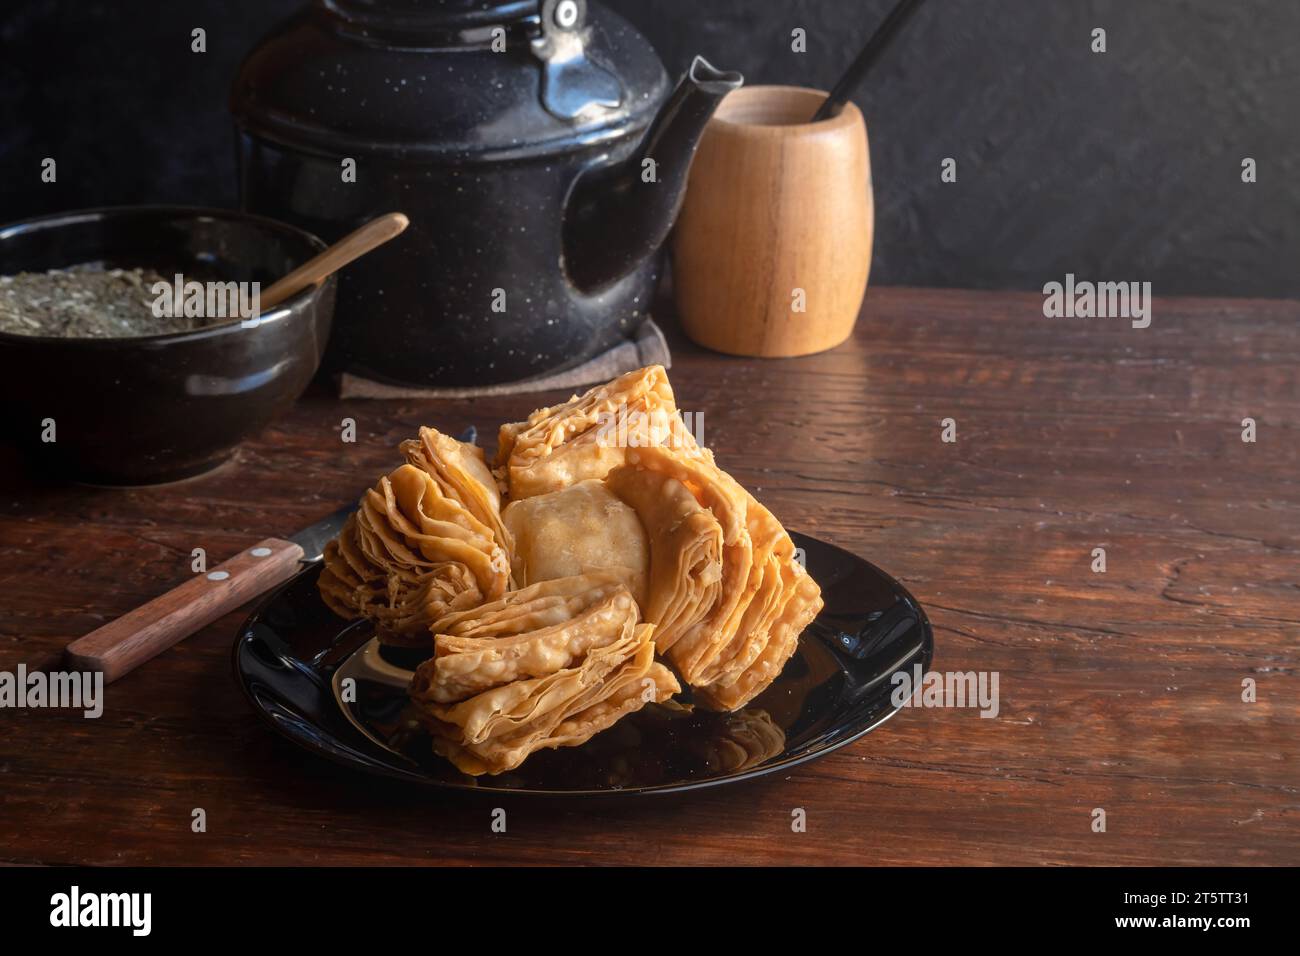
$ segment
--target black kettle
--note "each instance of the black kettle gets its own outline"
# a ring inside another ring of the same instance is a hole
[[[720,72],[698,57],[671,95],[663,68],[649,43],[620,17],[581,0],[317,0],[262,40],[241,66],[231,96],[238,137],[241,205],[247,210],[291,222],[332,241],[374,216],[397,209],[412,222],[404,236],[351,265],[342,276],[326,368],[405,385],[460,385],[516,381],[562,369],[607,349],[644,321],[660,267],[659,251],[678,212],[698,138],[721,98],[744,81],[740,74]]]

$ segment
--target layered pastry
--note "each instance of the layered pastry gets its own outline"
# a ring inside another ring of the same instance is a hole
[[[416,670],[409,692],[436,751],[470,774],[506,772],[537,750],[578,744],[643,706],[666,701],[689,684],[695,706],[736,712],[772,684],[796,649],[800,635],[822,607],[821,591],[796,558],[793,542],[777,519],[723,469],[683,425],[665,370],[652,365],[502,427],[491,472],[481,450],[426,428],[400,448],[408,461],[370,490],[338,539],[329,546],[319,587],[329,606],[344,616],[369,618],[384,640],[428,646],[433,656]],[[758,754],[771,734],[762,733],[752,741]]]
[[[822,608],[820,589],[796,560],[793,542],[775,517],[716,464],[704,450],[657,447],[629,452],[627,463],[609,474],[605,482],[636,509],[651,539],[651,587],[645,602],[645,619],[656,624],[658,649],[694,689],[697,704],[719,710],[736,710],[748,703],[774,680],[796,648],[799,635]]]
[[[422,428],[420,448],[440,449],[431,456],[399,467],[367,491],[337,538],[327,545],[318,586],[325,603],[340,616],[371,619],[381,637],[392,644],[428,645],[430,624],[450,611],[471,608],[499,597],[510,587],[509,534],[500,520],[498,492],[479,449]]]
[[[681,689],[670,670],[654,660],[653,625],[638,623],[639,609],[630,592],[613,575],[590,574],[555,579],[512,592],[475,610],[455,613],[433,623],[434,656],[418,667],[409,692],[438,752],[467,774],[500,773],[513,769],[535,750],[577,745],[647,704],[668,700]]]
[[[623,463],[627,449],[663,444],[671,438],[678,415],[672,390],[663,366],[652,366],[626,374],[557,406],[537,409],[524,422],[501,425],[495,463],[513,501],[560,490],[585,479],[602,479],[613,468]]]
[[[408,462],[428,474],[438,485],[444,496],[456,500],[480,522],[491,529],[497,544],[508,554],[512,548],[512,542],[502,520],[500,492],[486,462],[483,450],[476,445],[458,441],[427,427],[420,427],[417,438],[402,442],[400,450]]]

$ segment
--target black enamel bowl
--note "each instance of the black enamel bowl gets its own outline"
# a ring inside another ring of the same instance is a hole
[[[38,468],[62,477],[96,484],[137,485],[177,480],[209,470],[231,457],[237,446],[290,406],[311,380],[323,355],[333,311],[336,283],[333,277],[265,314],[256,327],[243,328],[238,319],[198,331],[115,339],[37,337],[0,333],[0,404],[6,436],[28,452]],[[168,279],[179,272],[187,279],[260,282],[264,288],[325,248],[320,239],[293,226],[236,211],[182,207],[142,206],[86,210],[33,219],[0,227],[0,275],[46,270],[99,261],[107,267],[152,268]],[[52,418],[54,442],[47,440]]]
[[[467,777],[433,753],[427,736],[411,727],[405,681],[422,656],[414,651],[379,650],[367,623],[343,621],[324,606],[316,587],[319,565],[305,569],[263,602],[241,629],[232,651],[235,675],[252,707],[268,726],[301,747],[353,769],[441,789],[561,797],[674,792],[737,782],[788,769],[852,743],[896,714],[908,696],[898,675],[929,671],[933,655],[933,631],[922,608],[900,583],[861,557],[812,537],[793,533],[794,544],[805,551],[807,569],[822,589],[825,607],[801,636],[797,650],[774,683],[739,712],[720,714],[692,708],[689,687],[668,705],[650,704],[580,746],[534,753],[516,770],[496,776]]]

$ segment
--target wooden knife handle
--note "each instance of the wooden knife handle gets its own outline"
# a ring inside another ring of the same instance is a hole
[[[299,544],[269,537],[204,573],[196,573],[190,580],[69,644],[65,654],[70,668],[103,672],[106,684],[114,681],[196,631],[288,579],[298,570],[303,551]]]

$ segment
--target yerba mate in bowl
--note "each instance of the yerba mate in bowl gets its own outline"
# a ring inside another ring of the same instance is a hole
[[[17,335],[32,335],[68,338],[120,338],[194,330],[229,319],[221,317],[175,315],[173,309],[158,309],[160,297],[169,295],[173,282],[152,269],[133,268],[129,269],[107,268],[101,263],[85,263],[65,268],[0,276],[0,332]]]
[[[146,206],[103,209],[61,214],[0,227],[0,276],[83,275],[80,267],[159,277],[173,287],[169,298],[150,285],[141,307],[153,332],[103,336],[89,331],[115,328],[116,317],[78,318],[68,326],[86,334],[61,334],[58,304],[40,306],[48,314],[41,329],[0,330],[0,403],[4,433],[54,476],[101,484],[146,484],[194,476],[229,459],[241,441],[257,432],[298,397],[314,376],[328,336],[336,287],[333,277],[246,323],[229,308],[224,315],[210,315],[205,298],[200,308],[186,308],[188,286],[267,286],[325,248],[320,240],[296,227],[235,211]],[[202,319],[197,328],[174,328],[177,313],[185,320]],[[174,285],[178,274],[186,280],[179,293]],[[77,313],[93,307],[79,302]]]

